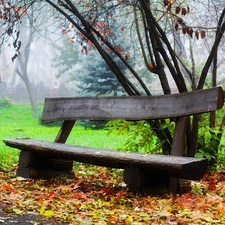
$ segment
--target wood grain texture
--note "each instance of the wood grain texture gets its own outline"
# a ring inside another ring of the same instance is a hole
[[[76,121],[71,120],[67,121],[69,120],[65,120],[62,125],[56,137],[54,142],[63,143],[65,143],[74,125]]]
[[[53,122],[59,120],[77,120],[81,119],[100,120],[123,119],[128,120],[155,119],[178,117],[213,111],[222,107],[224,102],[224,97],[222,87],[216,87],[210,89],[200,90],[192,92],[159,96],[135,96],[113,97],[89,97],[67,98],[46,98],[42,119],[43,123]]]
[[[5,139],[4,141],[6,145],[23,150],[27,150],[39,154],[43,157],[54,159],[58,159],[73,160],[105,167],[118,168],[135,167],[144,168],[148,173],[155,174],[155,173],[163,175],[167,174],[168,176],[189,179],[197,180],[201,178],[204,174],[206,170],[208,165],[208,161],[206,159],[202,159],[186,157],[173,156],[157,155],[146,155],[138,153],[132,153],[121,151],[110,150],[104,149],[100,149],[70,145],[66,145],[61,143],[54,143],[31,139],[24,139],[21,138],[17,139]]]

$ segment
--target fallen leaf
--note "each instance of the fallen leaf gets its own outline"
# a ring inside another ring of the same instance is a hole
[[[12,186],[14,185],[10,184],[3,183],[1,186],[2,189],[6,191],[16,191],[16,189]]]

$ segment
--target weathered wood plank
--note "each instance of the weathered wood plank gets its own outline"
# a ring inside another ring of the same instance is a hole
[[[54,142],[61,143],[65,143],[74,125],[76,121],[72,120],[65,120],[62,125],[56,137]]]
[[[58,120],[71,120],[84,119],[101,120],[124,119],[129,120],[152,119],[170,118],[190,115],[217,110],[223,106],[224,98],[222,87],[216,87],[214,88],[178,94],[158,96],[141,96],[109,97],[89,97],[67,98],[46,98],[42,119],[43,123],[52,122]]]
[[[171,150],[170,155],[175,156],[184,156],[185,138],[187,122],[188,117],[180,117],[176,119],[176,125],[173,140],[172,146]],[[179,179],[177,178],[171,177],[169,180],[168,189],[170,193],[178,193],[179,183]]]
[[[60,143],[54,143],[30,139],[24,139],[20,138],[18,139],[7,139],[3,140],[6,145],[23,150],[27,150],[39,154],[43,157],[54,159],[58,159],[73,160],[86,163],[107,167],[117,168],[136,167],[143,168],[148,172],[146,173],[163,175],[167,174],[168,176],[189,179],[197,180],[201,178],[204,174],[206,170],[209,162],[205,159],[199,159],[195,158],[174,156],[156,155],[145,155],[137,153],[131,153],[120,151],[93,148],[76,146],[71,145],[67,145]]]

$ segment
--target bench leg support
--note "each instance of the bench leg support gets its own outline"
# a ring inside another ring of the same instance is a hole
[[[74,174],[72,172],[73,165],[73,161],[68,160],[52,159],[46,159],[37,154],[33,153],[29,151],[21,151],[20,153],[19,160],[19,164],[17,172],[17,176],[25,178],[48,178],[65,175],[66,176],[73,176],[74,178]]]
[[[124,169],[124,181],[127,185],[130,191],[137,193],[151,195],[161,195],[171,193],[171,191],[175,194],[179,193],[180,194],[186,193],[191,190],[191,182],[183,179],[173,178],[168,177],[166,174],[156,174],[156,175],[143,169],[144,168],[133,167],[129,167]],[[171,179],[175,179],[173,181],[175,185],[174,187],[170,186],[171,184]]]
[[[124,169],[124,181],[127,185],[130,191],[137,193],[151,195],[160,195],[164,194],[168,192],[167,188],[169,180],[169,177],[165,175],[156,175],[148,173],[148,172],[141,168],[135,167],[129,167]]]

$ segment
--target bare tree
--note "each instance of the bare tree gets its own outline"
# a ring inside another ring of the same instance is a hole
[[[30,54],[30,50],[32,42],[33,42],[34,32],[35,32],[33,27],[29,25],[27,28],[24,25],[31,22],[27,20],[29,19],[24,17],[23,22],[23,26],[20,25],[19,30],[20,34],[21,32],[20,39],[21,42],[16,43],[19,45],[23,42],[24,43],[20,50],[21,53],[16,57],[17,65],[15,69],[15,71],[24,82],[25,85],[28,92],[29,97],[32,108],[32,112],[34,117],[38,116],[37,106],[32,85],[29,76],[28,67],[28,63]],[[25,34],[29,33],[28,34],[28,35]]]

